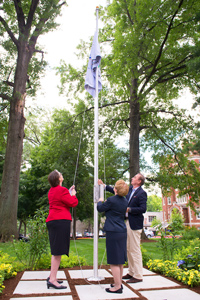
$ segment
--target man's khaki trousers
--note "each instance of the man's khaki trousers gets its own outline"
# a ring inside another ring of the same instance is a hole
[[[127,233],[127,251],[128,265],[129,269],[128,270],[128,274],[137,279],[143,279],[143,270],[142,255],[141,251],[140,244],[142,229],[138,230],[133,230],[131,229],[129,224],[129,220],[126,221]]]

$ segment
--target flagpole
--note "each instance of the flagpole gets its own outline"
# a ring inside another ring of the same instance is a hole
[[[95,105],[94,114],[95,126],[94,130],[95,134],[95,140],[94,159],[94,186],[97,191],[98,189],[98,66],[96,69],[96,84]],[[98,278],[98,218],[97,203],[95,200],[95,194],[94,196],[94,222],[93,251],[93,264],[94,278]],[[96,28],[97,38],[98,36],[98,13],[99,9],[100,8],[96,7]]]
[[[102,88],[100,74],[100,69],[98,69],[101,59],[101,55],[98,40],[98,15],[99,7],[96,7],[96,32],[94,37],[91,51],[88,64],[85,83],[85,89],[93,96],[94,100],[94,189],[93,193],[94,211],[94,218],[93,241],[93,277],[88,278],[88,280],[95,281],[103,280],[105,278],[98,276],[98,218],[97,203],[99,199],[100,190],[100,186],[98,184],[98,93]]]

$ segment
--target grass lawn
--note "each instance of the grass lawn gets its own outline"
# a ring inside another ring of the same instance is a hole
[[[79,239],[75,240],[71,240],[70,245],[70,252],[72,252],[77,255],[81,257],[85,257],[87,262],[87,265],[93,265],[93,239]],[[158,246],[158,242],[145,242],[141,244],[143,247],[151,257],[153,259],[162,259],[162,252],[161,250]],[[102,265],[107,263],[107,259],[105,251],[106,247],[105,243],[106,239],[102,238],[98,240],[98,265]],[[6,242],[8,243],[0,243],[0,251],[2,251],[10,255],[16,257],[15,251],[13,246],[11,242]]]

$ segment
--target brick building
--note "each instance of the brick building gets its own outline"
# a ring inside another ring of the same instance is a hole
[[[184,221],[185,226],[194,226],[198,229],[200,230],[200,202],[199,200],[199,204],[195,204],[196,212],[196,213],[188,206],[187,205],[189,198],[188,194],[179,197],[179,191],[172,188],[171,188],[168,196],[162,196],[163,214],[163,224],[167,224],[170,218],[171,213],[174,208],[175,208],[183,215],[185,222]],[[200,155],[196,154],[193,154],[189,159],[194,161],[200,165]]]

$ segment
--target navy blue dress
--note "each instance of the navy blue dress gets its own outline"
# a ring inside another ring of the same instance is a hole
[[[104,229],[106,232],[106,240],[107,262],[109,264],[124,264],[127,260],[127,231],[126,226],[124,220],[127,207],[128,203],[127,199],[122,196],[116,195],[110,197],[104,202],[97,202],[97,208],[98,212],[105,212],[106,218]]]

